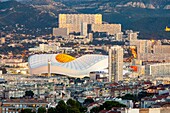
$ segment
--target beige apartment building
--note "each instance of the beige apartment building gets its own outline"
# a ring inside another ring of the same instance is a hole
[[[169,113],[170,109],[170,107],[163,107],[159,108],[135,108],[131,109],[133,108],[127,108],[129,109],[126,108],[121,110],[121,113]]]
[[[164,47],[161,45],[161,41],[159,40],[155,41],[151,40],[131,40],[130,43],[131,46],[136,46],[138,50],[138,53],[151,53],[153,49],[153,53],[157,48],[157,47],[161,47],[159,46]],[[153,48],[156,47],[155,49]]]
[[[151,53],[152,47],[151,49],[152,44],[152,41],[150,40],[131,40],[130,43],[131,46],[136,46],[137,48],[137,54],[143,53],[141,54],[146,53]]]
[[[157,45],[153,47],[154,54],[155,53],[170,53],[170,45]]]
[[[123,80],[123,48],[120,46],[114,46],[110,48],[109,51],[108,67],[109,69],[109,82],[114,82],[112,81],[117,82],[119,82],[117,81]]]
[[[153,53],[155,54],[151,53],[146,53],[142,54],[139,54],[138,60],[139,59],[143,61],[153,61],[166,62],[170,62],[170,54],[168,53]]]
[[[72,32],[81,32],[82,23],[91,24],[102,24],[102,15],[100,14],[59,14],[59,28],[67,28],[69,33]]]
[[[169,76],[170,74],[170,63],[157,63],[155,64],[149,64],[145,66],[145,73],[146,75],[159,76]]]
[[[126,35],[128,35],[128,40],[131,41],[137,40],[137,39],[139,32],[130,32]]]
[[[151,61],[155,60],[159,61],[168,60],[170,55],[169,53],[170,53],[169,51],[170,47],[169,45],[161,45],[161,41],[159,40],[155,41],[151,40],[134,40],[130,41],[130,46],[136,46],[137,48],[137,59],[143,60],[148,61],[146,60]]]
[[[100,14],[59,14],[59,28],[66,28],[67,30],[67,35],[69,35],[69,34],[74,32],[79,33],[80,31],[80,35],[85,36],[89,35],[88,34],[88,29],[91,32],[105,32],[110,35],[115,35],[117,33],[121,33],[121,24],[102,24],[102,15]]]
[[[113,35],[117,33],[121,33],[121,24],[92,24],[91,26],[91,30],[94,32],[105,32],[110,35]]]
[[[68,33],[67,28],[53,28],[53,36],[67,36]]]

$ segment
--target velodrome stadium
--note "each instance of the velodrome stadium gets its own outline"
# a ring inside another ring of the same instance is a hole
[[[80,77],[89,76],[89,73],[92,72],[96,71],[100,71],[104,70],[108,68],[108,56],[106,55],[90,54],[84,55],[78,58],[75,58],[71,56],[64,54],[37,54],[29,57],[28,61],[30,73],[32,75],[37,75],[44,74],[49,72],[49,64],[48,64],[50,61],[50,73],[64,75],[72,77]]]

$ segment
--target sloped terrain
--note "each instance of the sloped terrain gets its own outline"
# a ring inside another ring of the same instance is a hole
[[[165,32],[164,30],[166,26],[170,26],[170,0],[23,0],[19,2],[14,1],[0,2],[0,26],[14,26],[17,24],[21,24],[25,26],[30,29],[36,28],[53,27],[57,27],[58,23],[58,14],[61,13],[101,13],[103,16],[103,21],[111,23],[118,23],[122,24],[123,30],[130,29],[140,31],[140,37],[143,38],[170,38],[170,32]]]

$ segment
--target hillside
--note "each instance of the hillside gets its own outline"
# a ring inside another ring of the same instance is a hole
[[[134,30],[141,31],[143,31],[140,34],[140,38],[151,39],[161,39],[165,38],[170,39],[170,32],[165,32],[165,26],[169,25],[167,24],[170,23],[170,18],[168,17],[148,17],[150,18],[145,18],[138,20],[134,22],[130,25],[128,27]]]
[[[170,6],[170,0],[70,0],[72,1],[68,0],[55,0],[58,1],[62,1],[63,3],[76,8],[82,8],[80,9],[87,8],[94,8],[98,9],[107,10],[109,11],[116,8],[131,7],[136,8],[134,7],[138,8],[155,9],[170,9],[169,4]]]
[[[122,24],[123,30],[128,29],[132,29],[138,31],[140,31],[140,37],[143,38],[169,38],[170,40],[170,34],[169,32],[165,32],[164,30],[166,26],[170,26],[170,10],[169,3],[170,5],[170,0],[74,0],[74,2],[71,2],[67,0],[64,0],[62,3],[67,5],[77,10],[78,12],[83,13],[99,13],[103,14],[103,20],[110,23],[118,23]]]
[[[118,23],[122,24],[123,30],[130,29],[140,31],[140,37],[143,38],[170,38],[169,32],[164,32],[165,27],[170,25],[170,0],[23,0],[19,2],[14,1],[0,2],[0,27],[5,26],[14,26],[17,24],[21,24],[25,26],[30,29],[50,27],[57,26],[58,13],[101,13],[103,16],[103,20],[110,23]]]
[[[56,17],[55,17],[49,13],[44,11],[40,11],[33,7],[28,5],[23,4],[13,1],[6,1],[8,2],[4,2],[0,3],[0,24],[6,26],[15,26],[15,24],[21,24],[29,28],[42,27],[50,26],[55,25],[56,21]]]

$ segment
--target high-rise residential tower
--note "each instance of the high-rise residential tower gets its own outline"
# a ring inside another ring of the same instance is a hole
[[[108,62],[109,67],[108,65],[109,71],[109,82],[117,82],[121,80],[123,80],[123,48],[120,46],[114,46],[110,48],[109,51],[109,57],[108,61],[109,63]]]
[[[85,33],[85,29],[87,26],[87,24],[102,24],[102,15],[100,14],[59,14],[59,28],[66,28],[68,29],[68,33],[73,32],[80,32]],[[83,27],[83,31],[82,29]],[[84,23],[86,24],[83,24]]]

